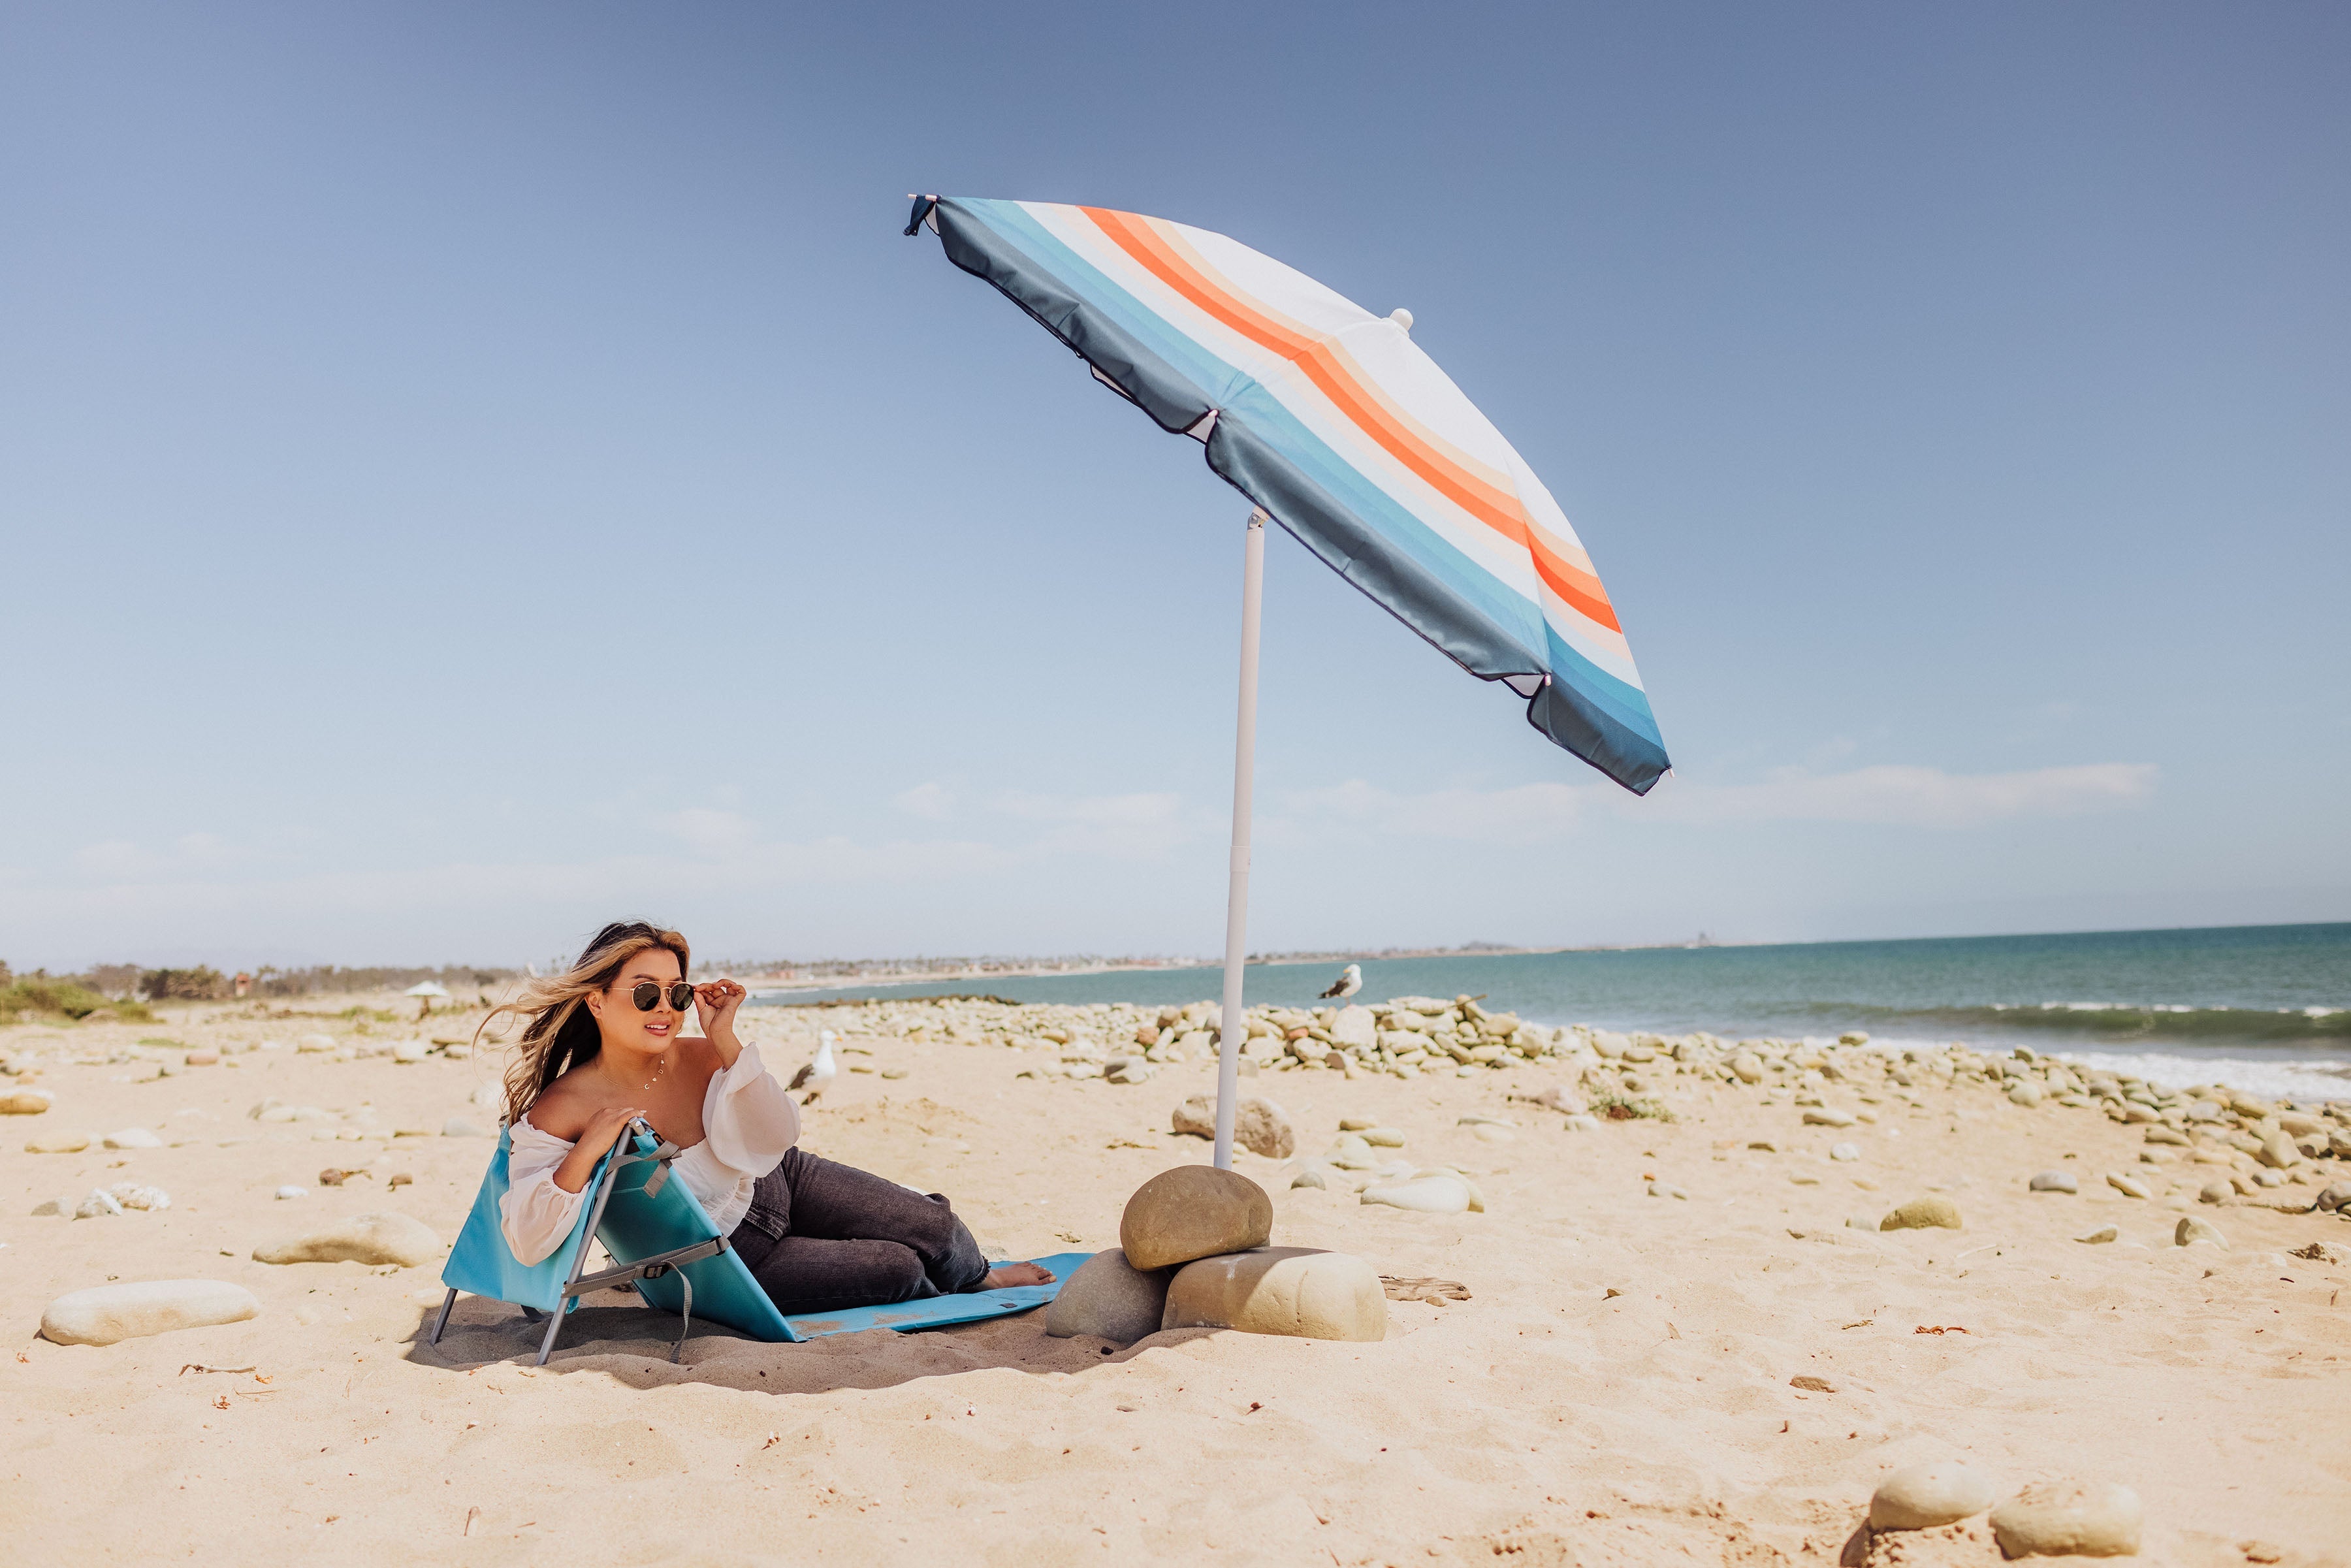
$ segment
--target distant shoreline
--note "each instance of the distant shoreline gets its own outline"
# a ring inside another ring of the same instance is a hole
[[[1062,964],[1049,960],[981,967],[967,967],[914,971],[862,971],[820,977],[737,973],[732,976],[755,991],[829,990],[854,985],[925,985],[955,981],[1071,977],[1136,972],[1180,972],[1222,968],[1221,959],[1206,957],[1160,961],[1116,960],[1087,965]],[[1245,967],[1257,967],[1468,957],[1527,956],[1562,954],[1694,949],[1727,946],[1703,937],[1688,942],[1539,947],[1480,944],[1451,947],[1392,948],[1374,951],[1342,949],[1249,956]],[[710,966],[714,974],[725,966]]]
[[[1542,946],[1508,946],[1482,942],[1453,946],[1394,947],[1376,950],[1335,948],[1250,955],[1245,962],[1249,968],[1437,959],[1534,956],[1562,955],[1784,948],[1819,950],[1839,947],[1945,943],[1978,943],[2168,935],[2332,929],[2351,922],[2301,921],[2241,925],[2137,927],[2079,931],[1982,933],[1959,936],[1828,938],[1806,941],[1721,940],[1705,933],[1687,941]],[[696,967],[715,975],[724,972],[759,991],[831,990],[861,986],[928,985],[947,982],[1222,969],[1220,957],[1120,958],[1081,963],[1045,957],[988,961],[921,969],[897,969],[854,963],[824,976],[787,975],[725,964]]]

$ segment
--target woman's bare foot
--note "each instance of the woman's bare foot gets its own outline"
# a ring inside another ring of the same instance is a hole
[[[990,1270],[983,1282],[982,1289],[1005,1289],[1051,1283],[1056,1278],[1052,1272],[1034,1263],[1027,1262],[1015,1262],[999,1265]]]

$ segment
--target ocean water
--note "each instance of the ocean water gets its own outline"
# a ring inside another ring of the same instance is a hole
[[[1364,960],[1363,1000],[1395,996],[1481,994],[1534,1021],[1676,1033],[1702,1029],[1724,1036],[1830,1037],[1856,1029],[1891,1046],[1963,1041],[1979,1049],[2022,1045],[2178,1085],[2218,1082],[2260,1093],[2302,1100],[2351,1099],[2351,923],[1890,941]],[[840,997],[904,997],[974,991],[1031,1002],[1185,1002],[1220,995],[1220,970],[1204,967],[967,980],[772,994],[758,999],[770,1005]],[[1250,966],[1245,988],[1249,1001],[1306,1004],[1336,977],[1337,963]]]

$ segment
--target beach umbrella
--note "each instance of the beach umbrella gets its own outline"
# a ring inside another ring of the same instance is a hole
[[[435,998],[447,998],[451,994],[434,981],[424,981],[405,990],[402,995],[409,997],[431,999]]]
[[[1670,765],[1614,610],[1573,528],[1539,478],[1475,405],[1413,341],[1408,310],[1376,316],[1307,276],[1222,235],[1133,213],[1067,204],[918,195],[904,234],[936,233],[950,261],[993,285],[1086,362],[1095,379],[1144,411],[1163,429],[1201,442],[1208,466],[1254,504],[1246,528],[1241,657],[1215,1164],[1229,1166],[1241,1007],[1264,525],[1270,519],[1469,674],[1510,688],[1535,729],[1635,794],[1646,793]]]

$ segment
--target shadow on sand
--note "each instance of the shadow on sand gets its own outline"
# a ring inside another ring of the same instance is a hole
[[[679,1320],[620,1291],[600,1291],[586,1297],[570,1315],[541,1375],[601,1372],[631,1386],[644,1388],[695,1383],[776,1394],[816,1394],[842,1389],[881,1389],[924,1378],[1001,1367],[1031,1374],[1073,1373],[1129,1359],[1147,1349],[1199,1338],[1216,1330],[1170,1330],[1126,1346],[1094,1337],[1054,1338],[1045,1334],[1043,1310],[942,1329],[911,1333],[878,1329],[788,1344],[757,1342],[721,1325],[695,1322],[677,1364],[669,1360]],[[426,1311],[408,1340],[407,1359],[417,1365],[465,1373],[504,1362],[530,1366],[545,1331],[510,1304],[461,1295],[438,1345],[427,1343],[436,1309]]]

